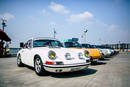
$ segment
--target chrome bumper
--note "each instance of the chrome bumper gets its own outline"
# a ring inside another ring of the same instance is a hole
[[[90,63],[89,61],[89,63],[81,64],[76,64],[72,65],[74,64],[70,65],[66,64],[68,65],[50,65],[52,66],[48,65],[43,65],[44,69],[49,72],[59,73],[66,72],[72,72],[82,70],[86,68],[88,68],[88,67]]]

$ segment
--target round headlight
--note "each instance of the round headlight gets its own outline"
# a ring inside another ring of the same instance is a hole
[[[83,54],[81,53],[78,54],[79,58],[80,59],[84,59],[83,56]]]
[[[102,53],[102,50],[99,49],[99,53]]]
[[[56,59],[56,53],[54,51],[50,51],[49,50],[48,57],[53,60],[54,59]]]
[[[65,57],[67,60],[71,60],[72,59],[70,53],[66,53],[65,56]]]
[[[85,57],[89,57],[89,53],[86,49],[84,52]]]

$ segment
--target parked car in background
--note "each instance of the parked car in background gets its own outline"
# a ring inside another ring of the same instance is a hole
[[[102,50],[102,51],[104,55],[104,57],[109,57],[113,55],[114,53],[114,49],[110,49],[110,48],[98,45],[96,45],[92,47],[97,48],[101,50]]]
[[[91,52],[90,53],[93,53],[91,55],[93,56],[91,57],[96,57],[100,59],[104,59],[104,54],[101,49],[96,48],[94,45],[86,44],[82,44],[82,47],[87,49]],[[94,51],[95,52],[93,52],[93,51]]]
[[[81,49],[86,50],[89,52],[90,58],[91,63],[94,63],[98,61],[100,57],[101,58],[102,57],[102,53],[97,49],[89,49],[91,48],[82,47],[82,46],[79,42],[78,44],[78,40],[74,38],[73,40],[73,38],[71,39],[62,40],[62,43],[65,48],[77,49]]]
[[[65,72],[69,72],[78,71],[84,69],[86,69],[90,63],[90,61],[89,54],[87,50],[75,49],[71,49],[63,48],[63,45],[58,40],[51,38],[47,38],[43,37],[45,38],[32,38],[28,40],[25,44],[23,43],[22,43],[19,45],[23,48],[17,53],[17,66],[21,67],[22,66],[25,64],[29,66],[34,67],[35,71],[37,75],[44,75],[48,72],[60,73]]]

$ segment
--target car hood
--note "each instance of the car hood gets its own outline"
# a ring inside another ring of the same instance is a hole
[[[61,48],[63,47],[59,48],[55,48],[43,47],[38,47],[40,48],[35,48],[35,52],[36,51],[42,52],[39,54],[43,55],[44,58],[44,56],[48,57],[48,53],[50,51],[54,51],[55,52],[57,57],[54,61],[64,61],[65,64],[69,64],[78,63],[86,62],[86,60],[83,60],[79,59],[78,54],[79,53],[84,53],[84,50],[80,49],[75,49]],[[74,59],[71,60],[66,60],[65,55],[66,53],[70,53],[72,58]],[[49,60],[49,57],[48,60],[51,61],[53,60]],[[88,57],[87,59],[89,59]]]
[[[73,53],[84,52],[84,50],[80,49],[71,49],[60,47],[55,47],[57,48],[51,47],[38,47],[33,49],[36,49],[34,50],[41,51],[53,51],[57,53],[57,52],[60,53],[64,53],[68,52]]]

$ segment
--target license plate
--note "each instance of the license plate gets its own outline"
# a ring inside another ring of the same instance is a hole
[[[98,61],[98,59],[93,59],[93,61]]]
[[[71,71],[75,71],[80,70],[80,67],[74,67],[76,68],[72,68]]]

